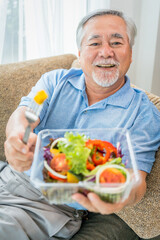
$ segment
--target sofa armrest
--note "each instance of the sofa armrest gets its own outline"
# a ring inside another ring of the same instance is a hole
[[[44,73],[52,70],[62,68],[69,69],[72,63],[77,57],[72,54],[66,54],[64,55],[56,56],[52,57],[44,58],[17,63],[10,64],[0,65],[0,116],[1,123],[0,132],[0,160],[5,160],[4,152],[5,130],[7,122],[9,118],[12,113],[17,107],[20,101],[21,97],[27,95],[35,84]]]

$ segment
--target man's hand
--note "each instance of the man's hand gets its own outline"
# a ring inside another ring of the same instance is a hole
[[[4,144],[6,159],[11,166],[16,170],[22,172],[27,170],[30,169],[33,160],[33,156],[36,142],[37,138],[37,135],[33,133],[30,133],[29,139],[27,145],[23,143],[22,139],[23,139],[24,132],[22,131],[18,131],[16,132],[12,132],[12,134],[8,136],[8,137]]]
[[[102,214],[110,214],[118,212],[126,206],[135,204],[136,203],[140,201],[144,195],[146,191],[146,181],[145,181],[147,173],[140,171],[139,172],[141,177],[141,181],[139,185],[134,187],[131,192],[129,196],[125,201],[117,203],[107,203],[103,201],[99,198],[99,196],[94,193],[89,192],[86,198],[83,194],[77,193],[72,196],[72,198],[80,204],[87,209],[92,212],[98,212]]]
[[[124,207],[124,203],[117,203],[111,204],[113,203],[107,203],[103,201],[99,198],[99,196],[94,193],[89,193],[86,198],[83,194],[77,193],[75,194],[74,194],[72,198],[78,202],[80,204],[91,212],[95,212],[103,214],[110,214],[115,213],[119,211]]]
[[[7,124],[6,131],[6,140],[4,144],[6,159],[11,166],[16,170],[22,172],[27,170],[30,169],[33,159],[34,150],[37,138],[36,134],[35,134],[31,132],[28,141],[27,145],[22,142],[24,141],[22,141],[28,122],[25,117],[26,106],[23,106],[16,109],[11,116]],[[39,119],[34,123],[32,125],[32,131],[39,124],[40,120]]]

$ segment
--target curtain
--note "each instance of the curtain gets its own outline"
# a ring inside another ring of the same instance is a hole
[[[76,39],[76,30],[78,23],[83,16],[88,12],[98,8],[109,8],[110,0],[99,0],[98,2],[94,0],[27,0],[0,0],[0,33],[1,31],[0,40],[0,64],[15,62],[38,58],[45,57],[67,53],[72,53],[77,54]]]
[[[53,7],[50,5],[50,9],[48,4],[52,4],[52,2],[50,1],[36,0],[24,0],[24,9],[25,29],[26,50],[26,59],[28,59],[39,58],[43,56],[45,57],[51,54],[51,41],[53,40],[52,37],[50,41],[49,42],[50,28],[52,27],[53,21],[48,22],[48,18],[49,20],[52,14],[50,10]],[[54,5],[56,3],[54,2],[53,2]],[[54,10],[55,6],[53,6]]]
[[[7,8],[7,1],[3,1],[1,0],[0,3],[0,62],[1,62],[3,51],[4,44],[5,28],[6,24]]]

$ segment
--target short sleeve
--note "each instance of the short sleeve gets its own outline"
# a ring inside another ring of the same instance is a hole
[[[131,130],[131,136],[132,143],[136,157],[137,161],[138,169],[144,171],[148,173],[151,171],[153,164],[155,160],[155,154],[158,149],[160,145],[160,113],[157,109],[152,103],[148,102],[148,104],[144,104],[140,114],[138,116],[130,130]]]
[[[50,72],[44,74],[36,84],[31,90],[29,94],[26,96],[22,97],[20,102],[19,106],[28,106],[30,102],[34,97],[38,91],[43,90],[47,93],[48,97],[45,102],[44,101],[43,107],[39,116],[40,118],[40,120],[42,120],[48,107],[53,94],[54,90],[56,87],[58,83],[64,74],[65,74],[66,70],[64,69],[60,69],[58,70],[54,70]]]

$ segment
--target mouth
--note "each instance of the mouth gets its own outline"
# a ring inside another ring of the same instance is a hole
[[[112,68],[117,66],[114,64],[97,64],[96,66],[100,68]]]

